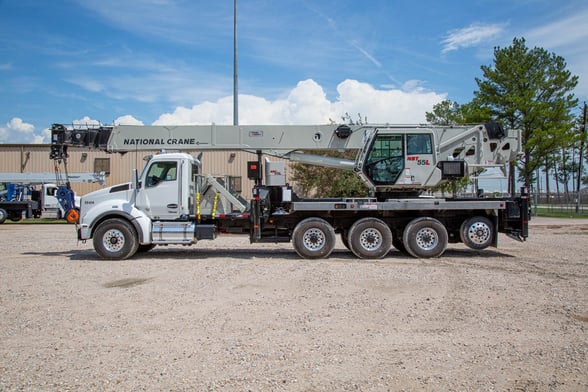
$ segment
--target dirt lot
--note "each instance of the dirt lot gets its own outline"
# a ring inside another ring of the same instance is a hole
[[[385,390],[588,391],[588,221],[536,219],[532,223],[530,240],[522,244],[501,236],[498,248],[478,252],[453,244],[442,258],[434,260],[410,259],[393,250],[385,260],[358,261],[340,244],[329,259],[317,261],[300,260],[289,244],[250,245],[245,237],[226,237],[192,247],[162,247],[124,262],[99,261],[89,244],[76,244],[73,226],[0,224],[0,390],[199,390],[380,391]]]

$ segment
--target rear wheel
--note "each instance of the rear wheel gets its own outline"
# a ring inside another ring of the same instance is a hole
[[[0,224],[4,223],[6,220],[8,216],[8,214],[6,210],[2,208],[0,208]]]
[[[332,226],[326,221],[320,218],[307,218],[298,223],[293,232],[292,239],[294,248],[299,255],[304,258],[310,259],[327,258],[335,247],[336,239],[335,231]]]
[[[436,219],[427,217],[415,219],[408,224],[405,229],[403,235],[403,243],[408,253],[413,256],[419,258],[430,258],[439,257],[446,249],[448,242],[448,236],[447,231],[443,224]]]
[[[479,250],[484,249],[491,245],[494,240],[494,227],[492,223],[487,217],[477,216],[465,220],[461,226],[460,231],[460,237],[463,243],[470,248]]]
[[[94,248],[99,255],[104,259],[119,260],[126,259],[134,255],[137,251],[139,244],[136,232],[133,226],[127,221],[120,219],[110,219],[101,223],[95,231],[93,237],[93,242]]]
[[[349,231],[349,244],[352,251],[357,257],[362,258],[378,259],[387,255],[392,246],[392,234],[390,229],[386,223],[376,218],[363,218],[353,224]]]

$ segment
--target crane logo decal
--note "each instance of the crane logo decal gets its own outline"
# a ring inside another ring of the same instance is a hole
[[[407,159],[407,161],[415,161],[420,167],[420,165],[429,166],[430,164],[430,163],[429,159],[419,159],[419,156],[408,156]]]
[[[155,146],[176,145],[193,145],[206,144],[204,143],[197,142],[195,138],[170,138],[166,139],[162,138],[124,138],[123,141],[123,145],[151,145]]]

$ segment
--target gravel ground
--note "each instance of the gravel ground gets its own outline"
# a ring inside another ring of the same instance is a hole
[[[3,255],[0,264],[0,390],[97,391],[131,390],[340,391],[422,390],[427,391],[588,391],[588,264],[586,254],[588,220],[533,219],[528,242],[521,244],[501,235],[498,249],[475,251],[453,244],[440,260],[414,260],[394,251],[382,261],[358,261],[340,244],[328,260],[313,261],[299,259],[290,244],[249,244],[247,238],[227,236],[191,247],[161,247],[125,262],[98,260],[90,244],[76,243],[73,226],[0,224],[0,244]]]

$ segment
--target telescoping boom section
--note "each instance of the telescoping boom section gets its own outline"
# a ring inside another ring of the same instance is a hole
[[[93,239],[96,252],[104,258],[123,259],[158,245],[173,244],[189,245],[205,239],[214,239],[220,233],[249,234],[251,242],[292,242],[297,253],[304,258],[327,258],[335,246],[335,235],[339,234],[345,246],[360,258],[383,258],[393,247],[414,257],[436,257],[441,255],[449,243],[462,242],[475,250],[497,245],[499,232],[521,241],[527,237],[528,195],[524,189],[518,197],[498,198],[423,197],[422,193],[442,184],[493,168],[505,171],[508,163],[517,159],[521,150],[519,133],[514,130],[506,131],[497,123],[457,127],[442,127],[411,125],[296,125],[216,126],[113,126],[69,127],[59,124],[52,125],[51,160],[66,161],[68,146],[86,147],[114,153],[119,152],[158,150],[175,152],[157,154],[148,161],[140,176],[128,183],[97,191],[82,197],[78,227],[78,239]],[[371,197],[312,199],[298,197],[286,181],[285,168],[282,162],[261,161],[262,154],[280,157],[299,162],[354,171],[371,191]],[[241,150],[257,154],[257,159],[249,162],[248,175],[254,182],[254,198],[248,203],[229,186],[230,181],[204,173],[199,160],[186,152],[208,150]],[[329,156],[329,151],[349,151],[355,151],[355,159],[345,159]]]
[[[446,127],[399,125],[288,125],[218,126],[104,126],[68,128],[60,124],[52,125],[52,159],[62,159],[67,157],[67,146],[81,146],[111,152],[121,152],[155,150],[182,151],[237,150],[259,152],[300,162],[355,171],[373,193],[384,195],[419,193],[446,182],[457,175],[471,175],[492,167],[501,168],[506,174],[506,165],[516,159],[521,150],[519,132],[513,131],[505,132],[499,124],[492,123],[474,126]],[[320,155],[316,155],[316,151],[341,151],[352,150],[358,152],[354,161]]]

